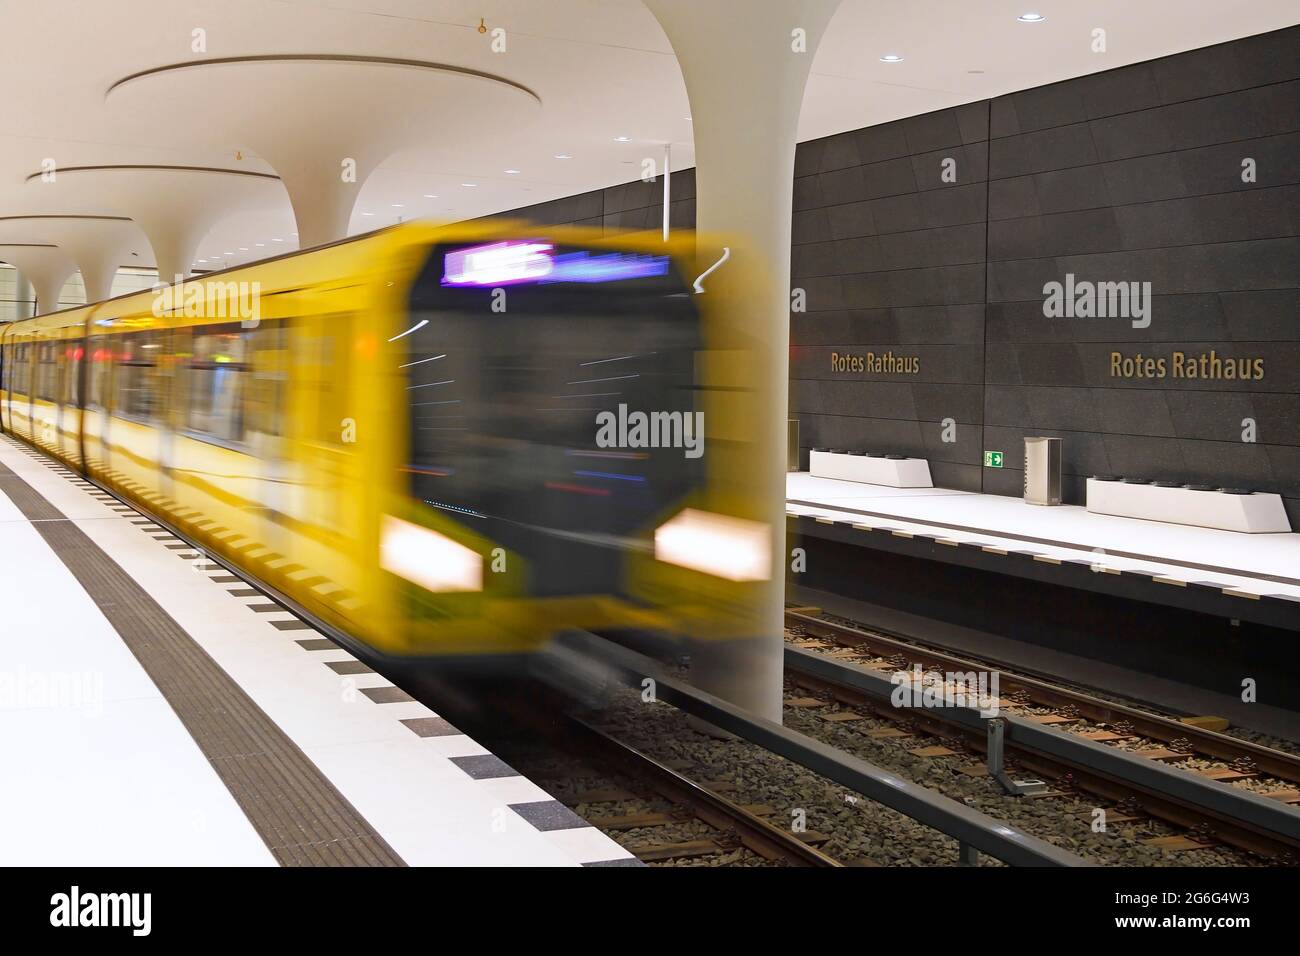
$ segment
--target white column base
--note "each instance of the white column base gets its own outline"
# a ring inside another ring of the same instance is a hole
[[[810,473],[815,477],[828,478],[903,488],[929,488],[933,485],[927,459],[892,459],[816,451],[810,451]]]
[[[1285,533],[1292,531],[1280,495],[1267,493],[1236,495],[1219,492],[1123,483],[1119,481],[1101,481],[1090,478],[1087,482],[1087,510],[1096,513],[1248,533]]]

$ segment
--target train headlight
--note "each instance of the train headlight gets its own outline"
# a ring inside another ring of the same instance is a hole
[[[654,535],[655,557],[659,560],[734,581],[760,581],[771,577],[771,536],[768,524],[692,509],[686,509],[656,529]]]
[[[383,568],[433,592],[452,592],[481,591],[483,587],[483,561],[478,553],[430,529],[386,515],[381,528],[380,561]]]

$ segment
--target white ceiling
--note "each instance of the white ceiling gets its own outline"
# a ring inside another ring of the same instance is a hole
[[[457,126],[411,129],[410,146],[387,157],[362,189],[350,226],[355,233],[416,216],[457,219],[497,212],[637,178],[643,156],[659,157],[669,141],[678,167],[693,165],[690,106],[667,38],[641,0],[116,0],[0,0],[0,216],[110,213],[24,182],[49,157],[62,166],[105,164],[178,164],[274,171],[232,132],[249,97],[273,101],[284,109],[286,137],[330,120],[330,106],[289,82],[251,88],[214,69],[201,113],[160,97],[105,97],[113,82],[141,70],[200,58],[283,53],[372,55],[434,61],[496,74],[531,88],[543,101],[539,118],[525,123],[486,123],[491,135],[457,138]],[[1193,0],[844,0],[814,61],[799,130],[805,140],[1287,26],[1300,21],[1295,0],[1258,0],[1249,4]],[[233,214],[214,228],[199,248],[208,269],[281,251],[293,243],[294,222],[286,196],[270,208]],[[507,52],[491,52],[491,35],[477,32],[480,17],[507,30]],[[1108,53],[1095,55],[1088,47],[1094,27],[1107,29]],[[1015,17],[1031,8],[1048,16],[1045,23],[1021,24]],[[206,30],[207,53],[191,52],[192,30]],[[482,128],[486,119],[465,102],[467,125]],[[900,53],[903,63],[881,63],[884,53]],[[745,0],[700,0],[733,3],[743,17]]]

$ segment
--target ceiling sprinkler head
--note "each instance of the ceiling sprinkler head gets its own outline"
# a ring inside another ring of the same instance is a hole
[[[477,29],[480,34],[484,34],[487,33],[487,29],[484,18],[480,18],[480,23]]]

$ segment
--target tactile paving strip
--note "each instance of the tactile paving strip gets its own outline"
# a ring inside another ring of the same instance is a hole
[[[206,652],[144,590],[74,524],[14,472],[0,462],[0,486],[82,585],[164,696],[280,864],[311,866],[349,865],[402,866],[406,864],[307,757]]]

